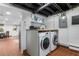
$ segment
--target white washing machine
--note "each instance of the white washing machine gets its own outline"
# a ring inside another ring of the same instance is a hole
[[[51,37],[50,41],[51,47],[51,51],[55,50],[57,48],[58,40],[58,36],[57,32],[53,31],[51,32],[50,33]]]
[[[47,55],[50,51],[50,32],[39,32],[39,55],[43,56]]]
[[[26,48],[27,46],[27,53],[32,56],[46,56],[50,51],[50,32],[44,31],[40,32],[42,31],[34,30],[27,30],[27,41],[26,46],[27,44]]]

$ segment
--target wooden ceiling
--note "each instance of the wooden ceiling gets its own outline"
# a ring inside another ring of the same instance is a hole
[[[36,13],[47,17],[52,15],[56,15],[55,14],[63,12],[74,8],[78,6],[79,6],[79,3],[10,3],[11,5],[25,10],[31,11],[32,13]]]

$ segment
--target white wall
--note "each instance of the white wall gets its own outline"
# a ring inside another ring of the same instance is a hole
[[[72,16],[74,16],[79,15],[79,7],[76,8],[67,12],[67,14],[69,25],[68,23],[69,29],[68,28],[69,32],[69,39],[70,45],[76,46],[79,47],[79,25],[72,25]]]
[[[59,16],[58,15],[54,15],[47,18],[47,28],[50,29],[58,29],[59,31],[58,35],[59,33],[58,37],[59,35],[59,40],[58,40],[60,44],[62,44],[66,46],[68,46],[69,42],[68,44],[68,28],[60,29],[59,26]],[[59,15],[60,15],[60,14],[59,13]]]
[[[22,50],[26,49],[26,29],[29,29],[29,27],[31,24],[31,13],[27,11],[26,12],[22,12],[23,14],[21,15],[23,15],[21,23],[21,46]],[[25,23],[24,24],[24,22],[25,22]]]
[[[59,30],[59,43],[64,45],[67,46],[72,45],[72,44],[79,47],[79,35],[78,37],[79,33],[79,25],[73,25],[71,24],[72,20],[72,16],[79,15],[79,7],[76,7],[78,8],[74,8],[73,10],[70,10],[66,12],[68,25],[68,28],[60,29],[59,26],[59,17],[60,13],[59,15],[54,15],[47,18],[48,22],[52,24],[52,27],[49,23],[47,26],[49,26],[46,28],[57,29]]]
[[[57,24],[59,23],[55,24],[55,22],[59,20],[55,18],[57,17],[58,19],[58,17],[54,15],[55,16],[51,16],[47,18],[47,29],[58,29],[58,25]],[[57,26],[56,27],[56,25],[57,25]]]

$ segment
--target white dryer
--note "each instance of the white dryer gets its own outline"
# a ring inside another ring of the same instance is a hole
[[[53,31],[51,32],[50,33],[51,37],[50,41],[51,47],[51,51],[55,50],[57,48],[58,40],[58,36],[57,32]]]
[[[39,32],[39,55],[43,56],[47,55],[50,51],[50,32]]]

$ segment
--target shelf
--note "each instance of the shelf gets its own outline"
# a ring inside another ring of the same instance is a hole
[[[34,22],[30,22],[33,23],[38,24],[45,25],[45,23]]]

